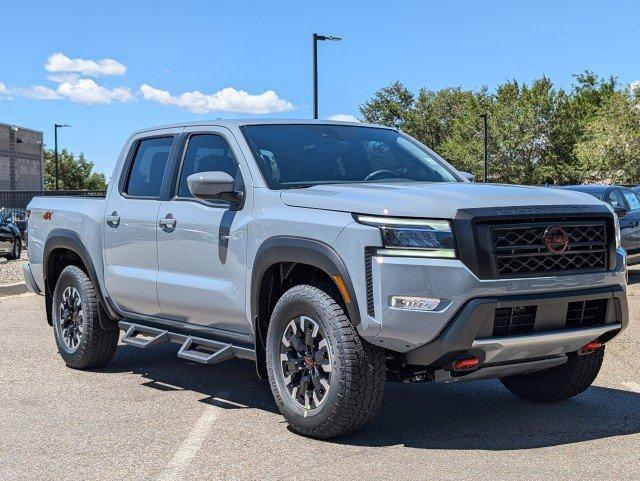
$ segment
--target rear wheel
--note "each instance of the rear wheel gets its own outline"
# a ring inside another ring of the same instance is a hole
[[[541,402],[549,402],[558,401],[570,398],[583,392],[591,385],[599,373],[604,357],[604,345],[590,354],[578,356],[577,354],[570,355],[566,363],[543,371],[506,377],[500,379],[503,385],[514,394],[526,400]]]
[[[8,261],[9,260],[15,260],[20,259],[21,255],[22,247],[22,245],[20,237],[15,237],[11,253],[7,256]]]
[[[86,273],[76,266],[67,266],[59,276],[54,292],[52,306],[52,317],[54,333],[59,351],[67,366],[78,369],[94,368],[106,365],[113,357],[116,351],[119,334],[119,330],[107,330],[102,328],[99,318],[99,303],[95,288]]]
[[[267,368],[271,387],[276,403],[292,429],[301,434],[318,438],[328,438],[347,434],[356,430],[375,417],[382,401],[384,391],[385,371],[384,351],[362,340],[336,301],[327,293],[313,286],[299,285],[288,290],[279,300],[272,314],[266,342]]]

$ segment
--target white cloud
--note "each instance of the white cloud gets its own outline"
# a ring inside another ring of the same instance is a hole
[[[359,122],[357,118],[352,115],[348,114],[336,114],[329,117],[328,116],[328,120],[337,121],[358,122]]]
[[[282,112],[294,109],[293,104],[283,99],[279,98],[275,92],[270,90],[257,95],[250,94],[245,91],[228,87],[211,94],[205,94],[198,91],[186,92],[174,97],[169,91],[157,89],[147,84],[143,84],[140,88],[140,92],[146,100],[179,107],[189,110],[195,113],[209,113],[215,111],[223,111],[254,114],[268,114],[274,112]]]
[[[22,96],[36,100],[50,100],[65,99],[75,103],[92,104],[110,104],[113,102],[128,102],[134,100],[134,96],[128,87],[117,87],[111,89],[100,85],[90,79],[78,79],[60,83],[55,90],[41,85],[33,86],[29,88],[20,88],[16,90]]]
[[[79,79],[77,78],[80,78],[78,74],[74,73],[63,73],[59,74],[52,74],[47,76],[48,79],[54,82],[59,83],[65,82],[68,81],[75,81]]]
[[[126,72],[126,66],[116,60],[110,59],[102,59],[97,61],[88,59],[72,59],[60,52],[50,55],[45,64],[45,71],[55,74],[75,73],[95,77],[99,76],[122,75]]]
[[[59,94],[54,90],[44,86],[39,85],[37,86],[33,86],[29,88],[18,88],[17,91],[19,94],[25,97],[36,100],[55,100],[61,98]]]
[[[640,80],[636,80],[629,85],[630,92],[632,93],[635,91],[639,93],[640,95]]]
[[[2,82],[0,82],[0,100],[10,100],[12,99],[11,94],[11,92],[7,86]]]
[[[129,87],[118,87],[111,89],[102,86],[90,79],[79,79],[74,82],[62,82],[57,89],[57,93],[63,97],[73,102],[89,104],[109,104],[114,101],[123,102],[128,102],[134,99]]]

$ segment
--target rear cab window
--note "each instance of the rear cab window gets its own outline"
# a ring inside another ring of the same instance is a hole
[[[134,155],[130,165],[126,183],[123,192],[130,197],[155,198],[159,198],[161,190],[163,179],[172,145],[174,140],[174,136],[168,136],[164,137],[159,137],[143,139],[137,142]]]

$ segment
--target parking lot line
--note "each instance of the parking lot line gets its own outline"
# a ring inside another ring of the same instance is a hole
[[[207,406],[204,412],[197,421],[187,436],[180,445],[174,455],[157,479],[160,481],[170,481],[182,479],[189,464],[197,454],[208,435],[218,415],[218,411],[215,407]]]
[[[628,389],[635,392],[640,393],[640,383],[631,381],[627,381],[629,382],[622,382],[623,385]]]

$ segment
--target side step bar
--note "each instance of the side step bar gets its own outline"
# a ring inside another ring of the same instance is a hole
[[[160,329],[126,321],[120,321],[118,325],[120,329],[126,331],[122,339],[123,343],[134,346],[144,348],[165,344],[169,342],[181,344],[181,348],[177,354],[179,358],[206,364],[213,364],[234,358],[241,358],[255,361],[256,357],[254,349],[232,344],[226,341],[201,338]],[[141,334],[147,337],[137,337]]]
[[[126,344],[142,348],[146,348],[165,344],[169,342],[168,333],[167,331],[139,325],[130,324],[121,340]],[[144,334],[148,337],[139,337],[140,334]],[[124,327],[118,326],[122,329]]]

